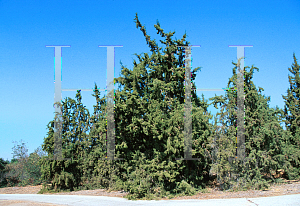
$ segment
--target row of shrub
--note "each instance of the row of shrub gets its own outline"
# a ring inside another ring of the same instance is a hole
[[[107,94],[115,100],[114,108],[115,130],[115,157],[124,159],[112,161],[104,159],[111,154],[105,151],[110,141],[107,137],[107,120],[109,111],[105,95],[102,99],[96,84],[93,96],[97,99],[93,115],[82,105],[80,90],[76,95],[76,100],[68,98],[60,105],[62,109],[62,156],[64,160],[55,159],[54,152],[55,141],[54,134],[55,119],[48,124],[49,132],[44,140],[43,149],[49,155],[41,159],[41,168],[43,180],[50,184],[52,191],[103,188],[114,190],[123,190],[129,192],[126,198],[137,199],[149,199],[166,196],[171,197],[175,195],[192,195],[204,189],[214,177],[222,190],[261,189],[268,188],[271,182],[276,182],[276,171],[284,170],[286,179],[299,179],[300,154],[299,107],[299,100],[294,98],[299,97],[299,66],[294,54],[294,63],[290,70],[294,77],[290,77],[290,86],[286,100],[285,110],[269,107],[270,98],[262,95],[263,88],[254,86],[253,77],[254,71],[259,69],[253,66],[244,68],[245,118],[245,159],[236,159],[237,115],[237,92],[238,78],[237,71],[240,67],[234,62],[233,75],[229,79],[225,96],[221,95],[211,98],[211,103],[204,99],[197,96],[195,90],[191,91],[192,113],[191,119],[183,118],[185,113],[185,90],[189,87],[196,88],[194,82],[190,85],[184,85],[185,80],[190,75],[193,82],[200,68],[196,68],[189,74],[185,74],[184,48],[179,46],[188,46],[190,42],[185,41],[186,35],[180,40],[171,40],[175,32],[164,33],[159,24],[155,25],[158,34],[165,38],[161,43],[167,46],[164,51],[150,38],[136,16],[135,20],[137,28],[141,29],[151,50],[152,54],[136,55],[140,63],[134,62],[133,70],[128,69],[122,65],[121,76],[114,79],[120,88],[113,94]],[[185,151],[184,128],[187,121],[192,122],[192,157],[198,160],[175,160],[187,155]],[[221,107],[221,111],[215,116],[215,123],[210,123],[213,117],[207,109],[212,103],[216,108]],[[282,122],[286,124],[286,131],[281,127]]]
[[[225,95],[210,97],[211,103],[196,95],[194,81],[200,68],[195,68],[190,74],[185,72],[185,52],[189,51],[182,47],[190,44],[185,40],[186,35],[180,40],[171,40],[175,32],[164,33],[158,22],[154,27],[164,40],[159,41],[167,47],[163,51],[148,35],[136,16],[136,26],[142,31],[153,54],[136,55],[140,62],[133,61],[134,67],[130,70],[122,65],[121,76],[114,79],[120,88],[113,94],[107,94],[110,98],[115,100],[114,109],[115,140],[114,147],[109,151],[114,151],[115,158],[124,158],[120,160],[109,160],[111,154],[107,149],[108,145],[113,145],[108,137],[108,126],[112,117],[110,113],[111,106],[107,102],[105,96],[101,98],[96,83],[93,96],[97,99],[92,116],[82,103],[80,91],[76,93],[76,100],[69,98],[58,104],[62,110],[62,138],[55,139],[56,118],[48,123],[48,134],[44,139],[42,150],[46,152],[46,156],[33,154],[28,157],[17,157],[18,162],[6,164],[5,180],[7,185],[20,184],[43,181],[45,187],[41,192],[54,191],[104,188],[110,190],[123,190],[129,193],[126,197],[130,199],[154,199],[166,196],[170,198],[179,195],[191,195],[204,190],[212,181],[216,181],[222,190],[266,189],[273,182],[277,182],[278,171],[284,171],[284,179],[298,179],[300,174],[300,133],[299,66],[294,54],[294,63],[290,71],[294,76],[289,77],[290,85],[287,96],[282,96],[285,100],[285,109],[269,108],[270,97],[262,95],[263,88],[254,86],[253,77],[254,71],[259,69],[255,67],[245,67],[242,72],[244,77],[245,109],[245,157],[241,159],[237,158],[237,119],[242,118],[237,111],[241,109],[238,105],[239,97],[236,89],[240,83],[237,72],[240,69],[238,63],[234,63],[233,74],[229,79]],[[186,122],[191,122],[190,144],[193,148],[190,155],[186,150]],[[191,91],[191,118],[186,115],[185,94],[188,87]],[[221,110],[213,117],[208,110],[210,103]],[[57,159],[57,141],[61,146],[61,159]],[[192,85],[185,85],[185,79],[191,77]],[[193,160],[177,159],[187,157],[198,158]],[[20,148],[18,154],[24,154]],[[281,126],[284,122],[286,129]]]

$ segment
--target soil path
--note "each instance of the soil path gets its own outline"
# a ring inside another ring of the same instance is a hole
[[[265,197],[285,195],[296,194],[300,194],[300,181],[286,181],[285,179],[284,184],[277,185],[273,185],[267,190],[262,191],[256,190],[240,191],[236,192],[220,191],[215,188],[208,188],[208,193],[199,193],[193,196],[184,196],[172,198],[172,200],[197,199],[218,199],[241,198],[246,198]],[[95,190],[85,190],[69,192],[51,193],[46,193],[49,195],[78,195],[99,196],[120,197],[124,197],[127,193],[123,191],[116,191],[108,192],[103,189],[97,189]],[[37,186],[15,187],[0,188],[0,194],[37,194],[43,186],[39,185]],[[28,206],[26,205],[41,206],[60,206],[56,204],[40,203],[26,201],[6,200],[0,200],[0,205],[8,205],[12,206],[17,205]],[[162,198],[159,200],[169,200],[166,198]]]

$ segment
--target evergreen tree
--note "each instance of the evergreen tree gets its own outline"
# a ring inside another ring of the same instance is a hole
[[[107,137],[107,123],[106,100],[106,96],[100,98],[100,93],[95,83],[94,95],[93,95],[96,99],[96,105],[94,105],[94,113],[91,118],[90,125],[91,129],[86,141],[85,144],[84,160],[82,164],[82,168],[83,174],[82,178],[83,186],[88,189],[102,188],[106,188],[113,187],[112,178],[112,174],[117,170],[113,169],[114,165],[112,161],[104,160],[107,156],[107,143],[106,145]]]
[[[139,64],[134,60],[134,69],[131,71],[122,65],[122,77],[116,78],[116,82],[120,84],[120,89],[115,93],[116,104],[115,108],[116,136],[116,141],[117,155],[126,160],[116,162],[125,180],[125,187],[135,198],[141,198],[154,193],[168,194],[172,193],[179,193],[192,194],[208,180],[209,176],[209,165],[210,161],[207,154],[209,153],[208,138],[211,133],[211,126],[208,121],[211,117],[207,111],[208,104],[205,100],[197,97],[195,92],[192,90],[192,98],[193,108],[192,112],[193,144],[193,157],[202,159],[199,161],[192,161],[174,160],[183,156],[184,148],[184,138],[183,134],[184,124],[184,102],[185,98],[184,83],[185,70],[184,65],[184,48],[177,46],[187,46],[189,43],[185,41],[186,35],[180,40],[172,40],[171,38],[175,32],[165,33],[158,22],[155,26],[158,34],[165,38],[165,41],[159,41],[167,47],[163,50],[147,35],[145,27],[140,24],[137,14],[135,19],[136,25],[143,33],[152,53],[150,57],[146,52],[144,56],[135,54],[139,60]],[[192,71],[192,80],[194,80],[199,67]]]
[[[218,103],[221,107],[221,112],[217,114],[217,118],[215,122],[219,121],[222,126],[218,129],[215,123],[215,145],[216,155],[214,156],[215,162],[212,169],[218,176],[218,180],[223,189],[246,188],[252,188],[259,189],[268,187],[268,179],[273,178],[272,174],[283,165],[280,164],[282,157],[282,147],[285,135],[284,131],[280,124],[282,111],[278,108],[269,108],[268,102],[270,101],[270,97],[266,97],[261,94],[262,88],[257,89],[252,80],[254,71],[259,69],[252,66],[248,73],[244,67],[245,97],[245,153],[246,157],[244,162],[236,160],[236,149],[237,135],[236,131],[237,119],[237,106],[236,101],[237,93],[236,89],[237,73],[236,75],[237,64],[233,63],[235,66],[233,69],[233,76],[229,79],[228,88],[224,98],[222,95],[211,98],[213,104],[218,109]]]
[[[287,174],[287,178],[292,179],[299,178],[300,172],[300,85],[299,66],[296,59],[295,54],[293,54],[294,62],[289,70],[292,76],[288,75],[290,87],[288,88],[286,96],[282,95],[285,101],[284,112],[285,120],[285,124],[287,131],[289,134],[286,140],[285,155],[289,162],[289,163],[286,167]]]
[[[42,178],[46,181],[51,182],[55,189],[56,190],[65,189],[69,189],[73,190],[75,188],[80,184],[82,175],[82,171],[81,167],[83,160],[83,156],[85,148],[85,145],[87,134],[85,133],[89,124],[89,113],[87,109],[82,105],[81,100],[81,96],[80,91],[77,91],[76,97],[77,101],[70,98],[66,98],[62,105],[62,117],[63,121],[62,128],[62,150],[63,160],[55,159],[53,154],[54,150],[54,121],[51,121],[47,126],[49,130],[48,135],[44,140],[44,144],[42,146],[44,151],[48,153],[48,157],[43,157],[40,163],[41,164]]]
[[[184,110],[185,92],[184,83],[185,77],[184,50],[181,46],[186,46],[190,43],[185,41],[186,35],[180,40],[171,40],[175,32],[165,33],[158,22],[155,27],[161,37],[165,37],[165,41],[159,41],[167,47],[163,50],[146,33],[145,27],[140,24],[137,14],[135,20],[137,26],[143,33],[152,54],[136,55],[140,62],[133,61],[134,67],[131,71],[122,65],[122,76],[114,80],[120,85],[115,94],[115,157],[124,159],[115,161],[105,160],[107,143],[106,107],[107,103],[104,98],[100,99],[96,84],[94,95],[97,103],[94,107],[94,116],[85,115],[81,105],[70,98],[63,105],[63,156],[72,158],[72,160],[59,161],[43,158],[42,165],[43,178],[60,188],[72,188],[81,184],[87,188],[102,187],[113,189],[123,189],[131,194],[127,198],[152,198],[156,196],[167,196],[173,194],[194,194],[196,190],[204,187],[209,179],[209,175],[211,159],[209,157],[210,153],[209,138],[212,133],[212,125],[208,122],[212,116],[207,112],[208,104],[204,97],[200,98],[192,90],[192,132],[193,136],[192,149],[193,158],[201,158],[196,161],[176,160],[174,159],[184,157]],[[44,141],[43,149],[48,152],[48,158],[52,157],[54,141],[53,136],[53,120],[48,133]],[[89,135],[84,135],[82,124],[91,128]],[[75,111],[81,111],[82,117],[68,112],[71,107]],[[196,68],[191,73],[191,79],[195,81],[196,73],[200,68]],[[67,183],[67,179],[71,179],[72,184]],[[80,96],[76,96],[79,102]],[[72,128],[75,132],[70,133]],[[193,82],[192,87],[196,88]]]
[[[48,155],[40,160],[42,177],[44,181],[52,182],[55,189],[74,189],[82,186],[87,189],[102,188],[124,190],[129,192],[128,198],[151,198],[184,194],[192,195],[199,189],[206,186],[211,174],[216,173],[219,182],[223,189],[260,189],[268,187],[279,169],[284,169],[289,179],[297,178],[299,174],[300,141],[299,118],[299,66],[294,55],[295,62],[290,70],[294,77],[289,76],[290,88],[285,98],[286,102],[285,110],[269,107],[270,98],[261,94],[263,88],[255,86],[252,80],[254,72],[257,68],[252,66],[248,72],[244,67],[245,97],[245,153],[246,157],[243,162],[236,159],[237,113],[237,64],[233,63],[233,75],[229,80],[225,96],[214,96],[212,104],[217,108],[221,105],[221,110],[216,116],[214,125],[208,122],[213,116],[207,111],[209,104],[202,94],[202,100],[197,96],[195,90],[191,91],[192,109],[192,152],[193,158],[200,158],[196,161],[174,160],[184,156],[184,133],[185,92],[184,83],[185,79],[184,46],[188,46],[185,33],[180,41],[171,39],[176,32],[165,33],[158,22],[154,26],[160,36],[165,39],[159,41],[165,45],[164,49],[158,46],[155,40],[151,40],[145,29],[141,24],[136,13],[135,21],[136,25],[142,32],[150,48],[151,54],[136,55],[140,62],[133,61],[132,71],[122,65],[121,76],[114,79],[119,85],[119,89],[115,93],[114,117],[115,121],[115,157],[124,160],[104,160],[107,156],[107,102],[105,96],[101,98],[96,83],[93,96],[97,99],[93,114],[90,118],[89,112],[82,106],[80,91],[76,94],[76,101],[68,97],[62,105],[62,152],[64,160],[54,160],[54,121],[49,122],[47,126],[49,130],[48,135],[44,140],[43,149]],[[195,68],[191,73],[191,79],[195,80],[197,71],[201,68]],[[283,130],[280,124],[285,117],[287,131]],[[193,82],[191,88],[197,88]]]

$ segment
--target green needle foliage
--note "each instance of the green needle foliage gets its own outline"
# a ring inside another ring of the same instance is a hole
[[[288,160],[289,164],[284,166],[287,172],[287,179],[295,179],[299,178],[300,172],[300,85],[299,66],[296,59],[295,54],[293,54],[294,62],[289,70],[292,76],[288,75],[290,87],[287,91],[287,95],[283,97],[285,101],[284,111],[285,123],[287,130],[289,134],[286,139],[285,156]]]
[[[285,137],[285,133],[280,124],[282,111],[278,108],[269,108],[270,97],[266,97],[260,93],[264,89],[260,87],[257,89],[252,80],[255,69],[259,72],[258,68],[252,66],[250,71],[246,71],[247,67],[244,68],[245,116],[245,156],[244,160],[239,160],[236,156],[236,145],[237,105],[236,101],[237,95],[236,86],[237,76],[236,72],[238,64],[232,63],[236,66],[233,69],[233,75],[229,80],[227,88],[232,88],[226,92],[225,97],[221,96],[217,96],[212,98],[214,106],[218,109],[218,103],[221,107],[221,112],[217,114],[217,121],[223,125],[219,129],[215,124],[215,134],[214,143],[215,151],[214,156],[215,160],[212,169],[217,174],[219,183],[223,189],[261,189],[269,187],[268,182],[273,178],[272,174],[280,168],[280,158],[282,158],[282,149]]]
[[[151,40],[147,34],[145,27],[141,25],[137,15],[135,21],[137,26],[143,33],[152,53],[151,56],[146,53],[143,55],[136,55],[140,62],[133,61],[134,67],[131,71],[122,65],[122,77],[116,78],[116,82],[120,84],[120,89],[115,94],[116,103],[115,110],[117,147],[121,157],[126,159],[127,163],[120,161],[119,163],[121,171],[127,174],[125,184],[128,191],[137,195],[136,197],[141,198],[158,190],[162,193],[182,193],[192,194],[194,190],[189,188],[201,188],[208,179],[209,167],[210,160],[206,154],[209,154],[208,138],[211,133],[211,126],[208,121],[211,117],[207,111],[208,104],[204,100],[197,97],[195,92],[192,90],[192,100],[193,108],[192,112],[193,152],[193,157],[201,159],[192,161],[174,160],[184,156],[184,138],[183,134],[184,126],[184,99],[185,101],[184,81],[185,73],[183,48],[178,46],[187,46],[188,42],[185,41],[186,35],[180,40],[171,40],[175,32],[165,33],[158,22],[155,26],[158,34],[165,38],[165,41],[159,41],[166,46],[164,50],[156,44],[156,40]],[[192,81],[196,76],[196,72],[201,68],[195,68],[192,73]]]
[[[209,156],[210,150],[208,139],[212,132],[212,125],[208,122],[212,116],[207,112],[208,105],[203,96],[200,100],[192,90],[192,131],[193,135],[192,150],[193,158],[199,158],[199,160],[188,161],[174,159],[184,157],[184,103],[185,99],[184,82],[185,75],[184,58],[184,48],[176,46],[187,46],[189,42],[185,41],[186,35],[180,40],[171,40],[175,32],[165,33],[158,22],[155,26],[158,34],[166,39],[160,42],[166,46],[164,50],[156,44],[155,40],[151,40],[136,15],[135,21],[137,26],[143,33],[152,54],[136,55],[139,60],[138,64],[134,59],[132,71],[122,65],[122,75],[114,80],[121,85],[115,94],[115,156],[124,160],[103,160],[106,156],[106,132],[107,128],[106,121],[106,103],[105,98],[100,99],[100,94],[95,84],[96,104],[93,117],[86,115],[80,102],[81,98],[77,93],[77,102],[71,99],[63,102],[63,131],[62,148],[63,158],[72,158],[72,160],[50,160],[53,156],[54,132],[54,121],[50,122],[48,137],[44,140],[43,149],[48,152],[48,157],[43,158],[42,165],[43,178],[52,184],[55,189],[74,189],[81,186],[87,188],[102,187],[112,189],[124,189],[130,193],[129,198],[153,198],[157,196],[165,196],[171,194],[194,194],[197,189],[202,188],[209,179],[210,161]],[[82,129],[83,125],[91,127],[90,133],[86,136]],[[197,68],[192,71],[192,80],[195,80],[196,72],[201,68]]]
[[[211,99],[215,107],[221,106],[221,110],[216,116],[214,125],[208,121],[213,118],[208,109],[208,101],[197,96],[195,90],[191,91],[192,113],[192,157],[199,160],[175,160],[184,157],[185,73],[184,46],[188,46],[189,42],[185,41],[186,33],[181,40],[172,39],[175,32],[165,33],[158,22],[154,26],[160,36],[164,39],[159,41],[164,47],[159,47],[155,40],[151,39],[136,15],[134,21],[143,34],[150,49],[151,54],[146,53],[139,55],[135,54],[139,62],[134,60],[132,70],[122,65],[121,76],[113,80],[120,85],[115,92],[114,117],[115,121],[115,157],[124,159],[108,160],[107,141],[107,102],[105,96],[101,98],[96,83],[93,96],[97,99],[92,117],[82,104],[80,90],[76,95],[76,101],[68,97],[62,104],[62,152],[63,160],[54,159],[54,120],[47,125],[49,131],[42,147],[48,155],[40,160],[42,177],[43,181],[51,184],[54,191],[105,188],[109,190],[123,190],[130,193],[125,197],[132,199],[154,199],[160,197],[172,197],[176,195],[192,195],[206,186],[215,173],[222,189],[262,189],[268,187],[270,182],[274,181],[279,169],[283,169],[291,179],[299,173],[299,88],[299,71],[299,67],[296,62],[293,67],[297,69],[296,83],[290,78],[291,88],[288,93],[287,108],[291,111],[286,122],[290,131],[285,131],[280,125],[284,120],[284,111],[278,108],[269,108],[270,97],[262,95],[263,88],[255,86],[252,80],[254,72],[257,68],[252,66],[247,72],[244,68],[245,96],[245,158],[241,160],[236,159],[237,91],[237,76],[236,72],[238,65],[234,63],[233,75],[229,80],[225,96],[216,96]],[[191,81],[195,80],[199,67],[191,71]],[[197,87],[192,81],[192,89]]]
[[[70,98],[68,98],[63,102],[62,107],[62,117],[63,121],[62,128],[62,154],[63,160],[57,158],[53,155],[54,149],[54,121],[51,121],[47,126],[49,130],[48,135],[44,140],[44,144],[42,146],[43,150],[47,152],[48,156],[42,158],[41,162],[42,178],[48,182],[51,182],[53,187],[57,190],[66,189],[74,190],[74,188],[77,188],[81,181],[82,173],[81,167],[84,159],[84,152],[85,146],[87,139],[86,129],[89,124],[89,113],[87,109],[85,109],[81,102],[81,96],[80,91],[77,91],[76,97],[77,101]]]
[[[83,172],[82,180],[82,184],[83,188],[87,189],[100,188],[110,188],[114,187],[114,182],[117,181],[115,178],[116,169],[113,161],[109,160],[104,160],[107,156],[107,143],[106,145],[107,137],[107,113],[106,108],[107,104],[105,96],[102,98],[100,98],[100,93],[95,83],[95,88],[93,96],[96,98],[96,105],[94,105],[94,113],[90,120],[91,127],[89,135],[87,137],[84,147],[85,147],[84,154],[84,160],[81,168]]]

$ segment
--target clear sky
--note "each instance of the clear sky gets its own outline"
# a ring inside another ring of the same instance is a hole
[[[245,49],[245,66],[253,65],[259,68],[260,72],[255,72],[253,80],[255,85],[265,88],[264,94],[271,97],[270,106],[283,108],[284,104],[282,97],[286,92],[289,86],[288,79],[288,69],[293,63],[293,51],[300,58],[300,4],[300,0],[240,1],[233,0],[227,1],[222,0],[206,1],[197,0],[181,1],[163,1],[159,0],[143,1],[102,0],[92,1],[73,1],[0,0],[0,64],[1,78],[0,85],[1,89],[0,108],[0,157],[11,160],[12,156],[13,141],[23,140],[27,145],[30,153],[43,143],[43,139],[47,134],[46,126],[54,117],[54,62],[53,57],[54,49],[44,47],[48,45],[71,45],[71,48],[62,48],[62,89],[94,88],[94,81],[102,90],[106,85],[106,48],[99,48],[98,45],[123,45],[123,48],[115,48],[115,77],[120,76],[121,67],[120,60],[129,70],[133,68],[134,53],[141,54],[150,50],[141,31],[137,29],[134,20],[136,11],[142,24],[146,26],[147,33],[161,45],[158,40],[162,39],[157,35],[154,26],[158,20],[165,32],[176,31],[174,37],[181,40],[183,33],[187,32],[187,40],[193,45],[201,45],[201,48],[193,48],[192,53],[193,58],[192,67],[202,66],[202,71],[197,73],[196,84],[197,88],[219,88],[226,87],[228,80],[232,74],[232,61],[236,62],[237,49],[228,47],[228,45],[254,45]],[[91,112],[96,101],[91,92],[83,91],[82,96],[82,101]],[[75,99],[76,92],[62,91],[62,98],[69,97]],[[211,92],[203,92],[207,99],[215,95],[225,94],[225,92]],[[199,97],[202,92],[198,92]]]

